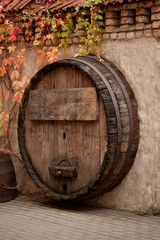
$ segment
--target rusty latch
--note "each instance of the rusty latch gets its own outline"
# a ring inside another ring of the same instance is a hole
[[[55,177],[64,178],[68,178],[77,177],[77,172],[75,167],[71,166],[70,162],[67,160],[63,160],[56,166],[50,167],[48,168],[49,170],[50,175],[53,175]],[[67,165],[69,166],[66,166]]]

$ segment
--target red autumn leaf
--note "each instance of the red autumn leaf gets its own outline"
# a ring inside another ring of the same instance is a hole
[[[3,65],[0,69],[0,75],[1,77],[5,75],[7,72],[5,67]]]
[[[4,120],[4,121],[8,121],[9,117],[9,114],[5,111],[4,110],[1,114]]]
[[[20,30],[19,27],[15,27],[14,29],[13,27],[12,34],[14,35],[18,35]]]
[[[10,35],[9,41],[10,40],[12,42],[14,42],[16,40],[16,36],[14,35]]]
[[[21,100],[23,96],[24,91],[19,91],[21,92],[17,92],[13,97],[13,101],[15,102],[17,102],[21,103]]]
[[[4,123],[3,127],[3,131],[7,131],[8,129],[6,125]]]
[[[25,198],[26,201],[30,201],[31,199],[28,197]]]
[[[11,61],[8,57],[6,60],[5,58],[2,62],[2,65],[3,63],[6,67],[7,65],[11,66]]]

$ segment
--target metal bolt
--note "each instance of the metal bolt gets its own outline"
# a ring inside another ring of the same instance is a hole
[[[61,175],[62,173],[59,169],[57,172],[57,175]]]

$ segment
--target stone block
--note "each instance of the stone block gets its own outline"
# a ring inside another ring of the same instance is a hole
[[[125,25],[124,24],[126,25],[127,24],[134,24],[134,18],[132,17],[122,17],[121,20],[121,24]]]
[[[136,23],[149,23],[149,16],[137,16],[136,19]]]

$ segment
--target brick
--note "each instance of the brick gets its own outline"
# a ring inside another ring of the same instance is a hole
[[[136,15],[140,15],[149,16],[150,15],[150,11],[148,9],[142,8],[137,8],[136,11]]]
[[[84,33],[84,30],[78,30],[75,32],[75,36],[80,36],[84,35],[85,31]]]
[[[152,13],[157,13],[158,12],[159,14],[160,10],[160,6],[155,6],[157,7],[152,7],[151,10]]]
[[[156,38],[160,38],[160,29],[156,30],[153,30],[153,34]]]
[[[142,2],[139,2],[139,6],[138,4],[139,7],[150,8],[153,6],[153,1],[146,1]]]
[[[52,40],[48,39],[45,41],[45,45],[48,46],[50,46],[52,42],[50,41]]]
[[[112,5],[110,5],[107,7],[107,11],[118,11],[122,10],[122,5],[114,5],[116,6]]]
[[[157,14],[152,14],[151,17],[151,21],[158,20],[160,20],[160,13],[155,13]]]
[[[116,32],[120,32],[120,27],[113,26],[109,26],[105,28],[105,32],[108,33]]]
[[[136,19],[136,23],[149,23],[149,16],[137,16]]]
[[[120,32],[122,33],[118,33],[118,39],[125,39],[126,37],[126,33],[124,32]]]
[[[111,39],[117,39],[117,33],[111,33],[110,36]]]
[[[138,30],[143,30],[145,25],[144,23],[138,23],[135,25],[135,29]]]
[[[115,31],[113,29],[115,28],[113,26],[109,26],[105,28],[105,32],[109,33]]]
[[[83,26],[83,22],[80,22],[76,24],[76,28],[80,30],[82,30],[86,28]]]
[[[152,30],[150,29],[146,29],[148,30],[144,30],[144,35],[147,37],[152,36]]]
[[[105,21],[105,25],[108,26],[113,26],[118,25],[118,20],[116,19],[106,19]]]
[[[128,3],[130,4],[125,4],[123,5],[123,9],[136,9],[138,5],[137,3]]]
[[[144,27],[144,29],[151,29],[152,28],[152,24],[146,24]]]
[[[112,18],[110,19],[119,18],[119,14],[117,12],[113,11],[111,12],[106,12],[105,15],[106,18],[108,19]]]
[[[128,31],[130,26],[131,25],[121,25],[120,28],[121,31]]]
[[[110,34],[104,34],[103,36],[103,40],[108,39],[110,38]]]
[[[79,37],[74,37],[72,40],[73,43],[79,43],[80,40]]]
[[[52,42],[53,45],[58,45],[58,41],[59,43],[58,39],[53,39]]]
[[[131,31],[135,31],[135,25],[131,25],[133,26],[130,26],[128,30]]]
[[[152,28],[160,28],[160,21],[154,21],[152,24]]]
[[[135,16],[134,11],[130,10],[121,10],[121,17],[123,17],[134,16],[134,14]]]
[[[134,18],[132,17],[122,17],[121,20],[121,24],[134,24]]]
[[[135,36],[135,32],[127,32],[126,36],[128,40],[129,39],[136,37]]]
[[[143,31],[136,31],[135,33],[135,37],[138,38],[143,36]]]
[[[155,5],[160,5],[160,0],[155,0]]]

